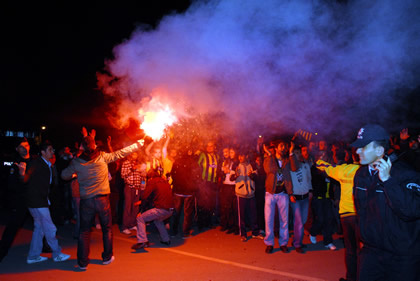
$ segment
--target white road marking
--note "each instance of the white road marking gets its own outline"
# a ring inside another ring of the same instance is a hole
[[[187,252],[170,248],[156,248],[154,249],[162,250],[178,254],[192,257],[196,258],[210,261],[223,264],[229,265],[252,270],[268,273],[285,277],[294,278],[294,279],[312,281],[324,281],[326,280],[308,276],[295,274],[287,272],[275,270],[244,264],[225,260],[206,256]],[[114,238],[119,240],[128,242],[132,244],[134,240],[125,238],[114,236]]]

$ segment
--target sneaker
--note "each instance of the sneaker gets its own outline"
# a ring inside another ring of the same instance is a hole
[[[252,235],[252,238],[257,239],[264,240],[265,236],[263,234],[259,234],[257,235]]]
[[[280,246],[280,250],[284,253],[288,253],[289,251],[288,247],[286,246]]]
[[[28,258],[27,261],[28,264],[30,264],[42,262],[47,260],[48,259],[47,257],[39,256],[38,257],[31,259]]]
[[[79,269],[82,270],[86,270],[87,268],[87,266],[82,266],[78,265]]]
[[[325,247],[332,251],[336,250],[337,249],[335,245],[332,243],[327,244],[329,245],[325,245]]]
[[[131,231],[129,229],[125,229],[120,232],[127,235],[131,235]]]
[[[138,243],[137,243],[131,246],[131,249],[136,250],[147,247],[149,247],[149,242],[147,241],[148,242]]]
[[[115,260],[115,258],[113,255],[109,260],[105,261],[102,262],[104,263],[102,264],[107,265],[111,263]]]
[[[160,243],[166,245],[166,246],[170,246],[171,242],[170,240],[166,241],[160,241]]]
[[[309,235],[310,240],[312,244],[316,244],[317,243],[316,236]]]
[[[304,254],[305,253],[303,249],[301,248],[303,247],[296,247],[295,249],[297,253]]]
[[[247,241],[247,237],[245,236],[241,236],[241,242],[246,242]]]
[[[68,260],[70,257],[70,255],[62,253],[59,254],[59,255],[53,258],[54,262],[60,262]]]
[[[273,246],[267,246],[265,250],[265,253],[269,254],[273,253]]]

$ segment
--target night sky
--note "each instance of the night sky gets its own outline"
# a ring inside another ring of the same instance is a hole
[[[185,10],[190,5],[189,1],[158,1],[113,1],[113,4],[103,1],[93,4],[87,1],[55,1],[47,4],[42,1],[6,1],[0,10],[2,40],[1,49],[1,93],[2,99],[0,115],[1,129],[30,130],[38,130],[41,125],[46,125],[51,138],[64,137],[79,133],[81,125],[100,130],[108,125],[102,110],[104,103],[103,95],[97,89],[96,72],[104,69],[104,61],[112,57],[112,48],[128,38],[137,25],[147,25],[153,28],[164,15]]]
[[[97,128],[101,138],[113,133],[104,112],[106,108],[106,97],[97,88],[97,72],[103,71],[106,60],[113,60],[113,47],[127,41],[137,26],[143,26],[143,30],[153,30],[165,15],[185,12],[190,5],[190,1],[116,1],[112,4],[101,2],[88,4],[69,1],[62,3],[46,4],[41,1],[26,3],[7,0],[0,11],[2,36],[1,53],[1,88],[2,96],[0,129],[37,130],[42,124],[47,126],[47,135],[54,140],[76,139],[82,125],[92,128]],[[392,119],[401,119],[401,124],[410,120],[410,127],[420,123],[419,102],[418,98],[420,81],[417,70],[408,90],[403,84],[396,90],[405,92],[394,106],[389,107],[389,101],[383,106],[379,104],[379,109],[387,110],[392,107]],[[353,125],[352,131],[370,118],[365,117]],[[216,77],[215,85],[222,85],[227,76],[222,78]],[[348,95],[341,105],[352,104],[353,100]],[[304,57],[310,63],[316,55],[312,55]],[[345,115],[344,121],[340,121],[340,125],[345,127],[348,119]],[[345,7],[348,1],[335,1]],[[237,96],[232,95],[232,101],[238,100]],[[399,120],[394,120],[393,128],[399,128],[394,123]],[[414,52],[418,53],[418,48],[413,48]],[[328,4],[334,1],[323,1]],[[397,93],[392,97],[400,97]],[[357,101],[360,106],[360,96]],[[331,119],[326,117],[323,121]],[[229,85],[223,85],[228,89]]]

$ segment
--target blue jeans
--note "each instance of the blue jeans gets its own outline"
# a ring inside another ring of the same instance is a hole
[[[61,253],[61,249],[56,238],[56,233],[57,229],[52,221],[50,213],[49,208],[29,208],[29,211],[32,216],[34,220],[34,229],[30,246],[29,254],[28,255],[28,259],[33,259],[37,257],[41,254],[43,246],[43,237],[45,236],[46,239],[53,252],[52,257],[54,258]]]
[[[113,238],[112,229],[111,212],[109,199],[109,195],[101,195],[91,198],[80,200],[80,232],[77,252],[78,264],[83,267],[87,266],[89,263],[90,241],[91,227],[94,223],[95,215],[98,213],[103,235],[103,246],[104,250],[102,256],[103,261],[108,261],[113,255]]]
[[[300,247],[302,246],[302,242],[304,235],[304,225],[306,222],[308,217],[309,199],[308,198],[301,200],[297,200],[296,203],[291,202],[291,208],[293,213],[294,225],[294,232],[293,245],[295,248]]]
[[[273,232],[274,225],[274,221],[276,206],[276,204],[278,208],[279,220],[279,246],[287,246],[289,238],[288,225],[289,197],[286,193],[272,194],[266,192],[265,197],[265,221],[266,235],[264,241],[265,244],[269,246],[274,246],[274,230]]]
[[[143,243],[148,241],[146,230],[146,222],[153,221],[159,232],[162,241],[167,243],[170,239],[168,233],[163,221],[168,218],[172,215],[172,211],[165,209],[152,208],[142,213],[139,213],[137,217],[137,235],[136,235],[138,243]]]

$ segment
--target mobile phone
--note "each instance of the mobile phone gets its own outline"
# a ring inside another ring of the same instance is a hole
[[[388,161],[389,158],[392,163],[396,161],[397,159],[398,161],[398,155],[394,153],[392,153],[388,155],[386,154],[384,154],[383,159],[386,161]]]

